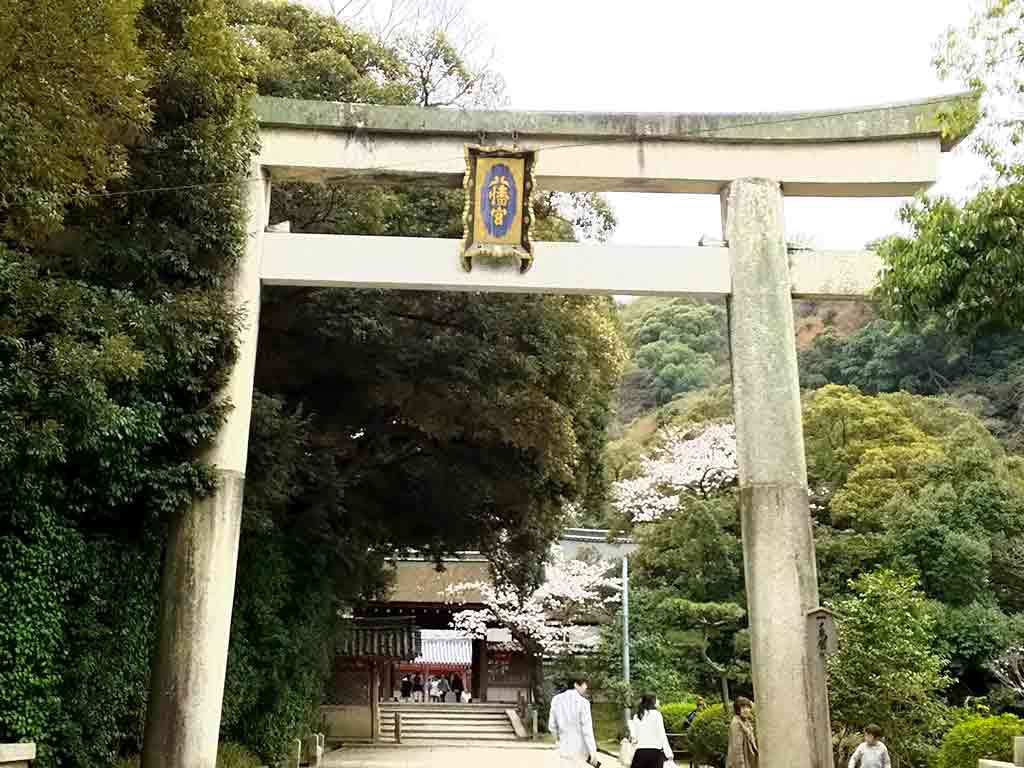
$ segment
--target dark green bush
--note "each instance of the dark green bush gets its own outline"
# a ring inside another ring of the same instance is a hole
[[[1010,713],[998,716],[977,717],[962,721],[953,727],[943,738],[937,757],[937,768],[976,768],[978,759],[989,759],[1012,762],[1014,737],[1024,735],[1024,721]]]
[[[690,744],[695,761],[699,764],[716,766],[720,768],[724,768],[728,747],[731,715],[722,704],[716,704],[705,709],[696,717],[688,733]]]

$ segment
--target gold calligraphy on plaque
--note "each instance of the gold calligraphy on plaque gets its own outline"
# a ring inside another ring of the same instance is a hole
[[[472,147],[466,149],[467,169],[464,184],[466,198],[464,215],[465,237],[462,248],[463,267],[468,271],[476,258],[491,261],[515,259],[524,273],[531,266],[533,256],[529,233],[532,216],[531,201],[533,181],[534,152],[511,149]]]

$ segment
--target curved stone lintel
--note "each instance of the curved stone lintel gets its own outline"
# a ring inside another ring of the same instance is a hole
[[[477,137],[482,133],[492,137],[517,135],[521,137],[565,137],[579,140],[612,138],[675,141],[698,141],[751,143],[772,142],[822,142],[893,139],[941,135],[939,115],[950,110],[974,106],[979,98],[972,91],[897,103],[826,110],[778,112],[725,113],[623,113],[460,110],[399,106],[373,105],[263,97],[255,98],[254,107],[261,126],[354,132]],[[967,134],[943,136],[942,149],[947,152]]]

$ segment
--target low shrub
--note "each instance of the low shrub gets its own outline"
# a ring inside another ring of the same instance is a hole
[[[229,742],[225,742],[220,745],[218,749],[217,759],[216,768],[261,768],[262,763],[255,754],[239,744]]]
[[[695,762],[700,765],[708,765],[724,768],[729,742],[729,727],[732,715],[722,704],[716,704],[706,708],[696,716],[687,734]]]
[[[1012,762],[1014,737],[1024,735],[1024,721],[1011,713],[998,716],[976,717],[961,721],[950,730],[943,738],[938,752],[936,764],[938,768],[976,768],[979,759],[988,759]]]

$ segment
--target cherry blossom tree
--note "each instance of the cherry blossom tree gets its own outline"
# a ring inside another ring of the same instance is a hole
[[[651,455],[641,462],[641,475],[612,483],[610,500],[618,513],[634,523],[654,522],[679,509],[686,494],[698,494],[704,498],[738,482],[737,450],[735,425],[730,423],[704,425],[695,430],[667,429],[663,441]],[[827,509],[831,496],[830,488],[822,487],[808,489],[811,512],[816,515]]]
[[[650,522],[679,509],[681,493],[698,493],[704,496],[735,483],[738,477],[735,425],[729,423],[704,425],[697,430],[670,429],[666,431],[664,441],[656,451],[642,462],[641,473],[638,477],[617,481],[611,488],[612,502],[617,510],[634,522]]]
[[[446,592],[450,602],[463,602],[469,593],[479,593],[483,608],[458,611],[453,618],[452,627],[465,635],[484,640],[489,626],[508,629],[514,641],[527,655],[531,662],[532,676],[531,685],[535,701],[541,701],[543,693],[542,662],[544,658],[564,656],[591,650],[591,641],[574,629],[574,623],[582,619],[592,619],[607,613],[610,606],[619,601],[621,585],[618,580],[608,575],[613,569],[613,564],[607,561],[590,562],[565,558],[560,548],[554,548],[550,563],[546,564],[543,583],[534,588],[520,587],[498,580],[498,584],[483,582],[468,582],[450,586]]]

